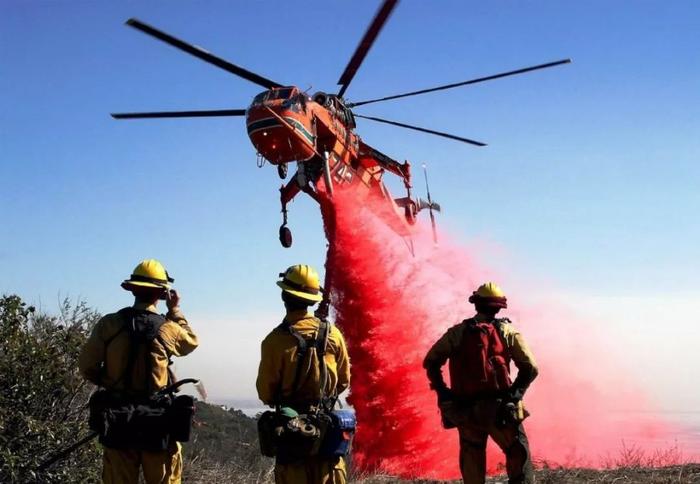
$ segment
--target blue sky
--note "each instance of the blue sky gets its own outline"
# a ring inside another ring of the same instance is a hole
[[[140,259],[154,256],[164,261],[176,279],[189,312],[224,323],[230,318],[243,328],[247,319],[263,320],[279,311],[275,274],[298,260],[322,266],[325,250],[319,214],[313,203],[302,196],[291,205],[290,218],[296,246],[286,251],[277,242],[279,179],[271,166],[259,170],[241,118],[176,120],[114,121],[107,113],[143,110],[245,108],[260,88],[122,25],[133,16],[269,78],[306,89],[331,91],[378,5],[377,1],[291,3],[278,1],[32,2],[5,0],[0,7],[0,229],[0,293],[15,292],[52,310],[59,295],[81,296],[104,312],[129,302],[117,285]],[[652,301],[668,293],[694,302],[700,283],[698,274],[700,153],[700,63],[698,59],[700,4],[691,1],[559,2],[429,2],[405,0],[398,6],[345,96],[354,101],[462,80],[569,57],[570,65],[444,92],[358,108],[357,112],[451,132],[490,143],[485,149],[360,120],[358,131],[365,141],[397,159],[429,164],[432,193],[445,209],[439,222],[460,239],[486,241],[504,247],[523,278],[547,279],[567,293]],[[252,345],[268,329],[244,331]],[[389,183],[399,197],[401,184]]]

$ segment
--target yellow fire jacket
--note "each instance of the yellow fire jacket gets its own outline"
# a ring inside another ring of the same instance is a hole
[[[125,388],[124,375],[128,363],[129,349],[129,337],[124,325],[128,322],[118,313],[107,314],[97,323],[87,341],[82,348],[79,357],[79,370],[86,379],[95,384],[110,390],[128,395],[146,396],[151,392],[164,388],[168,383],[168,355],[183,356],[193,351],[198,345],[197,337],[180,311],[168,311],[165,323],[161,326],[158,335],[148,349],[144,348],[135,356],[130,388]],[[133,307],[157,313],[156,307],[137,304]]]
[[[513,326],[509,321],[500,324],[500,334],[507,352],[518,370],[518,375],[511,388],[521,390],[521,396],[538,373],[538,368],[534,357],[523,337]],[[427,372],[432,388],[437,389],[445,387],[441,369],[450,357],[461,351],[465,327],[462,322],[449,329],[432,347],[425,358],[423,365]],[[465,377],[462,371],[450,372],[451,389],[459,396],[462,386],[461,382]],[[475,318],[480,321],[486,319],[478,313]]]
[[[268,334],[261,344],[261,358],[256,385],[260,400],[267,405],[279,404],[286,406],[305,405],[318,402],[320,394],[320,367],[318,357],[314,349],[309,349],[304,359],[296,391],[292,387],[297,369],[297,341],[286,329],[278,327]],[[336,392],[340,394],[350,385],[350,366],[346,343],[339,329],[331,324],[325,358],[328,376],[326,387],[326,395]],[[307,339],[316,338],[320,325],[313,316],[305,311],[287,312],[287,320],[297,332]]]

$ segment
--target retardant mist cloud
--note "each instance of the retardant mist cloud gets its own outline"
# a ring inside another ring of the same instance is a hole
[[[498,277],[480,264],[478,255],[450,241],[446,234],[440,233],[440,245],[434,248],[429,228],[417,226],[414,235],[415,257],[404,241],[381,220],[394,215],[384,212],[385,201],[358,200],[355,193],[340,191],[323,210],[330,247],[326,269],[331,278],[333,304],[337,312],[336,321],[346,335],[352,362],[351,403],[357,411],[358,429],[352,461],[362,470],[378,470],[403,477],[458,478],[456,431],[442,430],[435,400],[421,365],[428,348],[447,328],[474,314],[466,296],[481,282]],[[504,316],[518,314],[514,321],[531,345],[542,371],[524,400],[532,415],[525,423],[536,461],[567,466],[584,465],[599,467],[608,463],[608,457],[619,453],[623,444],[649,451],[672,443],[677,428],[653,416],[654,407],[643,388],[625,371],[596,327],[574,317],[568,310],[553,303],[534,307],[519,306],[516,311],[504,311]],[[511,287],[512,301],[526,301],[530,287]],[[489,469],[493,472],[501,461],[500,453],[490,452]],[[631,401],[635,410],[649,412],[623,416],[619,411],[630,408]]]

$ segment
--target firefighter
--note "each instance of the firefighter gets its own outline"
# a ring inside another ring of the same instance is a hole
[[[485,482],[487,437],[491,437],[505,454],[509,484],[533,483],[534,479],[528,442],[522,423],[527,414],[522,403],[523,395],[538,373],[536,362],[524,339],[507,318],[496,319],[496,314],[507,307],[507,300],[502,290],[495,283],[487,282],[474,291],[469,300],[475,307],[476,315],[450,328],[432,347],[425,358],[424,364],[431,387],[436,392],[445,428],[458,427],[460,447],[460,467],[464,484],[481,484]],[[444,381],[441,368],[449,359],[450,389]],[[518,370],[517,378],[511,382],[509,369],[511,359]]]
[[[301,360],[296,357],[300,351],[295,334],[313,342],[319,337],[321,321],[309,313],[309,308],[323,299],[317,272],[309,265],[296,265],[288,268],[277,283],[282,290],[281,296],[286,310],[286,315],[282,323],[268,334],[261,344],[261,358],[256,385],[259,397],[264,404],[277,407],[294,415],[307,413],[315,405],[319,405],[319,394],[338,395],[348,388],[350,381],[350,365],[345,341],[339,329],[333,325],[329,326],[325,355],[325,372],[321,371],[321,366],[316,351],[307,351]],[[282,447],[277,453],[274,473],[276,484],[343,484],[347,481],[344,457],[296,456],[291,459]],[[322,373],[326,374],[325,389],[321,388]]]
[[[127,401],[147,398],[168,385],[171,378],[168,367],[170,356],[183,356],[192,352],[198,345],[198,340],[180,309],[180,295],[169,286],[173,281],[161,263],[151,258],[138,264],[129,278],[120,286],[134,295],[134,306],[105,316],[96,324],[89,338],[81,350],[79,358],[79,369],[84,378],[104,389],[110,395]],[[172,441],[167,444],[167,449],[158,451],[103,447],[103,464],[102,479],[105,484],[138,484],[141,468],[146,484],[173,484],[181,482],[182,460],[180,443]],[[133,315],[159,322],[155,335],[146,347],[137,347],[128,329]],[[160,299],[165,299],[168,311],[164,318],[157,313],[157,305]],[[133,355],[132,348],[138,348],[139,354]]]

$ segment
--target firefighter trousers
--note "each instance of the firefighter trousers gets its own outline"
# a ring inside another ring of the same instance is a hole
[[[522,425],[498,428],[494,425],[487,429],[481,426],[463,425],[458,427],[460,443],[460,470],[465,484],[484,484],[486,475],[486,446],[489,435],[505,454],[507,471],[509,484],[534,484],[534,478],[530,456],[528,441]]]
[[[168,449],[161,451],[151,451],[121,450],[104,447],[103,456],[103,466],[102,479],[104,484],[139,484],[139,471],[143,468],[143,474],[146,484],[180,484],[182,476],[182,459],[180,443],[173,442]]]
[[[315,457],[309,457],[301,461],[286,463],[277,462],[274,469],[275,481],[276,484],[346,484],[347,480],[345,463],[343,457],[332,458],[313,456]]]

